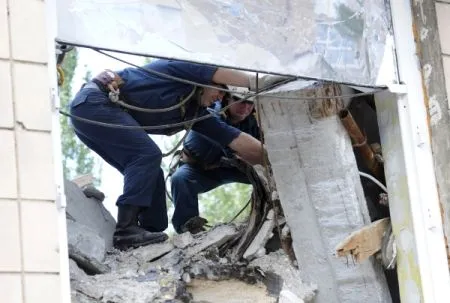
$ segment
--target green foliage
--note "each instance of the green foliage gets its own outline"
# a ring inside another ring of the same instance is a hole
[[[232,183],[217,188],[209,192],[200,195],[199,200],[201,211],[201,216],[205,217],[211,224],[222,223],[228,222],[230,220],[243,208],[250,198],[252,190],[252,186],[250,185],[239,183]],[[247,208],[234,221],[241,221],[249,216],[250,206],[245,207]]]
[[[89,148],[79,141],[70,125],[68,117],[61,115],[60,119],[61,131],[61,138],[63,162],[63,166],[64,178],[71,179],[77,175],[93,173],[94,165],[95,163],[93,155]],[[66,54],[62,67],[64,71],[64,77],[65,79],[59,93],[62,109],[68,112],[68,105],[72,97],[72,82],[77,64],[78,54],[76,48]],[[90,77],[88,73],[85,77]],[[94,173],[94,177],[98,176]]]

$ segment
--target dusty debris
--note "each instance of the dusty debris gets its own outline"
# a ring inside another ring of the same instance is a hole
[[[273,303],[277,302],[277,298],[269,296],[263,284],[250,285],[241,281],[235,280],[214,281],[206,280],[194,280],[188,285],[188,289],[193,295],[193,299],[195,302],[210,303],[252,303],[256,302]]]
[[[178,234],[173,237],[172,241],[175,247],[180,248],[184,248],[194,242],[194,238],[191,233],[187,232],[186,233]]]
[[[274,216],[274,212],[271,208],[262,226],[252,242],[243,255],[244,259],[251,260],[255,258],[263,256],[266,252],[264,247],[268,240],[272,237],[273,233],[272,232],[274,228],[275,224]]]
[[[231,225],[222,225],[216,226],[206,233],[206,232],[196,235],[195,244],[197,245],[192,245],[188,247],[185,253],[187,257],[193,256],[204,250],[212,245],[219,246],[236,236],[239,232],[234,225],[230,224]]]
[[[270,253],[249,263],[249,266],[259,268],[262,272],[262,276],[269,277],[264,281],[269,289],[277,289],[277,295],[280,295],[283,290],[291,292],[297,297],[307,302],[313,299],[317,290],[317,285],[304,283],[301,278],[299,269],[292,266],[288,256],[281,250]]]
[[[354,232],[349,236],[338,244],[336,248],[336,252],[339,257],[350,255],[354,258],[355,261],[360,263],[381,250],[383,237],[390,225],[390,218],[383,218],[372,223]]]
[[[67,218],[72,220],[93,230],[104,239],[106,250],[112,248],[112,242],[113,234],[115,229],[116,221],[103,205],[102,203],[95,199],[86,197],[82,190],[74,183],[66,180],[64,185],[67,204],[66,213]]]
[[[248,263],[242,256],[247,251],[246,257],[258,261],[260,256],[266,258],[266,241],[273,233],[275,224],[286,223],[283,217],[275,219],[274,211],[270,209],[273,205],[267,190],[255,171],[241,163],[239,167],[249,175],[254,187],[250,220],[245,224],[223,224],[214,226],[209,230],[193,235],[189,232],[174,236],[172,240],[127,251],[120,251],[110,247],[103,259],[104,251],[92,251],[97,254],[95,260],[109,270],[98,271],[87,270],[86,266],[79,267],[75,262],[71,261],[72,302],[77,303],[112,302],[116,303],[135,302],[172,302],[276,302],[283,290],[283,300],[290,303],[296,296],[303,299],[308,291],[300,291],[298,275],[288,274],[291,269],[288,258],[281,250],[271,256],[270,263],[283,264],[276,270],[268,270],[263,266]],[[98,220],[103,211],[101,203],[93,199],[86,198],[81,189],[75,183],[69,183],[67,192],[73,206],[68,209],[68,217],[74,219],[76,224],[82,224],[86,230],[102,230],[97,237],[106,237],[111,238],[114,227],[107,213],[105,222],[95,225],[91,221]],[[90,212],[97,212],[96,217],[83,218],[85,210],[80,205],[87,206]],[[73,240],[74,246],[83,242]],[[86,243],[93,240],[85,239]],[[289,283],[289,279],[296,280]]]
[[[68,238],[68,243],[69,257],[77,262],[78,265],[83,268],[86,272],[94,274],[105,273],[110,269],[103,263],[106,253],[105,240],[99,236],[96,232],[85,226],[71,220],[67,220]]]

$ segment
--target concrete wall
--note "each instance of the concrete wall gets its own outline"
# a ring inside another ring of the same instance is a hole
[[[412,1],[412,14],[414,25],[414,32],[418,58],[422,75],[422,84],[424,91],[425,102],[428,108],[430,134],[434,165],[438,186],[439,198],[443,214],[445,232],[448,245],[450,233],[450,168],[449,164],[450,160],[449,152],[450,148],[450,114],[449,110],[450,82],[450,0]]]
[[[54,179],[51,108],[46,23],[46,2],[39,0],[0,0],[0,183],[0,302],[11,303],[57,303],[62,302],[58,240],[57,210],[55,206],[56,190]]]
[[[439,117],[439,120],[434,126],[432,122],[432,133],[433,151],[436,157],[435,163],[440,193],[440,199],[444,212],[444,220],[447,243],[449,245],[450,237],[450,164],[449,166],[450,157],[449,153],[450,147],[450,84],[450,0],[444,0],[440,1],[435,1],[435,10],[437,25],[436,44],[434,44],[436,52],[431,54],[438,60],[434,66],[434,74],[440,76],[441,80],[431,85],[429,94],[437,93],[439,106],[439,110],[435,111],[435,106],[430,106],[430,117]],[[426,56],[422,61],[429,60]],[[433,10],[430,14],[434,13]]]
[[[435,1],[439,34],[439,39],[441,46],[441,55],[443,63],[445,78],[445,84],[448,102],[450,108],[450,100],[448,96],[450,96],[450,0],[441,0],[439,1]]]

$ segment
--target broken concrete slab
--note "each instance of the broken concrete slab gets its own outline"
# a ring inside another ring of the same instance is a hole
[[[295,294],[288,290],[281,290],[279,298],[278,303],[304,303],[305,301],[297,297]]]
[[[67,220],[68,242],[69,257],[77,262],[78,265],[88,273],[92,274],[105,273],[110,269],[103,263],[106,253],[105,240],[101,237],[93,230],[72,220]]]
[[[184,232],[186,233],[178,234],[174,235],[172,241],[175,247],[180,248],[182,248],[181,249],[186,247],[194,242],[194,238],[190,232]]]
[[[193,256],[209,247],[214,245],[218,247],[237,235],[239,232],[234,225],[219,225],[214,227],[209,231],[207,233],[203,233],[196,235],[195,240],[186,250],[186,256],[188,257]]]
[[[88,280],[80,281],[71,284],[73,290],[77,293],[82,294],[77,296],[82,298],[87,297],[95,301],[92,302],[105,302],[126,303],[130,302],[141,303],[155,302],[158,298],[160,294],[160,285],[157,276],[154,280],[148,279],[139,279],[139,276],[131,277],[125,277],[112,273],[102,275],[90,276]],[[76,303],[80,301],[72,301]]]
[[[271,237],[275,225],[274,212],[272,208],[268,213],[267,217],[262,226],[258,232],[256,236],[247,249],[242,257],[248,260],[251,260],[255,258],[263,256],[266,252],[264,246]]]
[[[288,256],[281,250],[279,250],[254,260],[249,263],[249,266],[260,268],[264,272],[263,276],[269,273],[275,274],[275,276],[280,278],[281,286],[278,291],[286,290],[291,292],[299,298],[307,302],[313,300],[316,294],[317,289],[317,285],[302,282],[300,270],[292,266]],[[269,281],[269,283],[273,283],[276,281]]]
[[[88,279],[88,275],[80,268],[74,260],[69,258],[69,263],[70,279],[76,281],[82,281]]]
[[[258,302],[273,303],[277,302],[277,298],[269,296],[263,284],[258,284],[250,285],[238,280],[211,281],[207,280],[193,279],[188,286],[188,290],[192,293],[194,302],[213,303],[221,303]]]
[[[114,272],[119,273],[125,276],[130,276],[142,273],[147,271],[148,267],[147,265],[172,251],[174,248],[173,244],[167,241],[163,243],[158,243],[140,247],[136,249],[132,249],[127,251],[122,251],[115,249],[110,250],[104,263]]]
[[[88,227],[94,231],[105,240],[105,246],[107,250],[112,248],[112,239],[116,224],[115,220],[106,208],[97,200],[93,198],[87,198],[81,189],[73,182],[65,180],[65,192],[67,204],[66,210],[67,216],[70,219]]]

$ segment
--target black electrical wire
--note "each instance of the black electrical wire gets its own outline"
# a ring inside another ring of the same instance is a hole
[[[153,126],[139,126],[123,125],[96,121],[71,114],[60,109],[59,113],[63,115],[85,123],[91,124],[104,127],[126,129],[135,129],[154,130],[167,129],[177,127],[183,127],[186,125],[207,119],[213,116],[211,113],[197,118],[176,123]],[[380,88],[374,91],[345,95],[318,96],[316,97],[292,97],[269,94],[263,94],[264,92],[286,83],[301,78],[299,77],[292,77],[260,90],[256,93],[251,93],[247,94],[241,99],[233,103],[244,102],[250,98],[258,96],[266,96],[280,99],[299,100],[315,100],[337,98],[350,98],[374,94],[374,93],[385,90],[385,88]],[[97,48],[88,47],[104,55],[134,67],[147,73],[172,80],[191,85],[208,88],[212,88],[221,91],[233,93],[237,93],[235,91],[211,85],[203,84],[163,73],[149,69],[140,66],[119,58],[116,56],[108,54]],[[149,109],[143,108],[135,107],[132,109],[139,111],[150,111]],[[225,112],[231,105],[231,104],[221,109],[220,113]]]
[[[143,67],[125,60],[113,55],[106,53],[102,50],[95,48],[91,48],[101,54],[107,56],[123,63],[127,64],[147,73],[171,80],[179,82],[186,84],[193,85],[206,88],[210,88],[225,92],[236,93],[236,91],[215,86],[206,84],[202,84],[197,82],[185,79],[170,75]],[[371,92],[354,94],[344,95],[325,96],[311,97],[292,97],[284,96],[273,94],[261,94],[264,92],[286,83],[291,82],[298,79],[303,79],[300,77],[292,77],[279,82],[272,86],[259,90],[258,94],[256,93],[249,93],[249,98],[257,95],[277,98],[282,99],[299,100],[297,99],[306,100],[314,100],[336,98],[349,98],[373,94],[382,91],[387,89],[385,88],[378,88]],[[334,82],[323,81],[321,82],[328,83],[332,83]],[[321,81],[320,79],[315,81]]]
[[[63,39],[55,39],[56,43],[63,44],[78,47],[86,48],[97,51],[99,50],[137,56],[154,58],[170,60],[179,60],[181,59],[167,57],[158,55],[151,55],[143,53],[133,52],[120,50],[109,48],[92,46],[90,45],[68,41],[64,41]],[[208,65],[230,69],[239,70],[249,72],[256,72],[268,74],[284,76],[288,77],[287,75],[274,72],[267,71],[261,70],[254,70],[249,68],[235,67],[217,64],[210,64]],[[387,86],[377,86],[365,84],[358,84],[344,81],[340,81],[339,84],[369,88],[378,88],[387,89]],[[325,82],[330,83],[335,83],[335,81],[329,80],[325,80],[315,77],[299,76],[295,76],[296,79],[301,79],[307,81]],[[182,61],[194,63],[199,64],[203,63],[190,60],[182,60]]]

